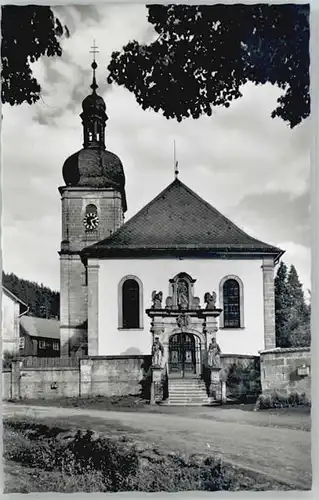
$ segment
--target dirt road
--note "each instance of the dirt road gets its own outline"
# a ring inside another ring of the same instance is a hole
[[[311,436],[309,432],[284,427],[285,415],[277,417],[278,423],[282,417],[281,424],[276,427],[268,425],[263,426],[258,413],[248,413],[246,418],[242,411],[240,418],[236,418],[236,410],[227,410],[213,411],[210,419],[207,411],[197,411],[188,412],[186,417],[179,414],[162,414],[139,412],[128,412],[106,411],[76,408],[41,407],[5,404],[4,409],[4,416],[26,415],[43,419],[62,418],[76,422],[80,418],[85,421],[87,428],[95,429],[101,432],[110,430],[109,425],[116,423],[131,430],[130,435],[140,441],[150,442],[162,448],[190,453],[208,453],[221,458],[226,462],[255,471],[299,489],[311,488]]]

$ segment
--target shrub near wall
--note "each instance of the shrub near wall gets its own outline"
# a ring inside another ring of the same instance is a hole
[[[239,401],[255,401],[261,392],[260,373],[260,356],[230,355],[225,354],[221,356],[222,366],[221,379],[226,382],[226,391],[227,397]]]

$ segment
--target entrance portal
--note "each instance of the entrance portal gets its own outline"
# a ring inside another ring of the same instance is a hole
[[[172,336],[169,340],[169,362],[168,360],[169,375],[177,377],[192,377],[196,376],[197,372],[196,368],[198,363],[196,356],[200,354],[198,348],[195,343],[195,338],[193,334],[180,333]]]

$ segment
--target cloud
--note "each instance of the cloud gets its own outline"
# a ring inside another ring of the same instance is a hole
[[[248,219],[255,232],[261,227],[263,229],[264,237],[268,239],[272,238],[278,242],[280,239],[289,240],[293,243],[310,247],[310,192],[308,190],[301,195],[296,196],[291,193],[283,191],[275,191],[255,193],[249,194],[244,197],[235,208],[238,217],[243,220]]]

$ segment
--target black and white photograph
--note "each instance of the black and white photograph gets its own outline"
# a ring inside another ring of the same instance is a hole
[[[1,6],[1,121],[2,267],[1,314],[3,446],[3,493],[229,492],[303,491],[312,489],[311,436],[311,192],[310,33],[311,7],[306,3],[114,3],[5,5]]]

